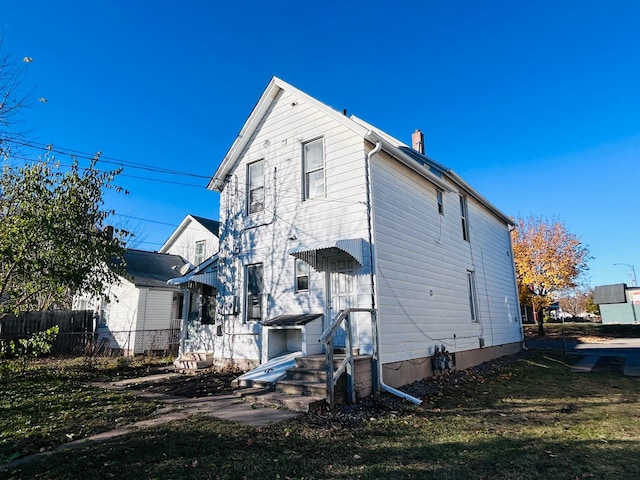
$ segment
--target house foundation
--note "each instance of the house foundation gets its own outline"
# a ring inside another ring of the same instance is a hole
[[[383,364],[383,376],[385,384],[395,388],[398,388],[434,375],[433,365],[430,357],[423,357],[407,361],[394,362]],[[464,351],[455,353],[455,360],[454,369],[459,370],[466,369],[497,358],[517,353],[522,350],[522,342],[515,342],[507,344]]]

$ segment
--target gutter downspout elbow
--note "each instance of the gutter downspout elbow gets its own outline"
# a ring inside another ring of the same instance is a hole
[[[366,167],[367,171],[367,190],[368,196],[367,201],[368,213],[369,245],[371,270],[372,292],[372,307],[375,312],[376,301],[375,277],[373,246],[373,225],[372,206],[371,171],[371,158],[382,149],[382,143],[379,139],[372,150],[368,152],[366,157],[367,163]],[[380,360],[380,348],[381,342],[379,325],[378,328],[375,328],[376,334],[377,351],[378,381],[380,389],[418,405],[422,403],[422,400],[394,388],[384,383],[382,364]],[[375,314],[375,321],[378,322],[378,316]]]

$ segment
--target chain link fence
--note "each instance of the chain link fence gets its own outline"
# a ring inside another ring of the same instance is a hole
[[[98,328],[96,332],[72,333],[59,333],[53,343],[52,354],[100,357],[127,356],[142,354],[177,355],[179,344],[179,329],[111,331],[107,329]]]

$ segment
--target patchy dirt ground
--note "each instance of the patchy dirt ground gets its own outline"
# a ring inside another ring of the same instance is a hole
[[[521,352],[515,355],[502,357],[465,370],[454,370],[438,376],[423,379],[401,388],[402,391],[424,401],[423,405],[429,403],[429,399],[440,396],[447,390],[459,387],[467,383],[476,382],[489,375],[495,374],[518,360],[530,356],[530,352]],[[309,413],[310,421],[319,425],[330,424],[339,424],[344,427],[361,423],[372,418],[376,418],[394,411],[399,411],[406,407],[407,403],[399,397],[386,393],[366,398],[353,405],[345,404],[339,406],[332,412],[327,409]]]
[[[140,390],[190,398],[205,397],[230,392],[234,390],[230,382],[242,372],[209,369],[197,373],[172,376],[146,383],[142,382],[133,384],[129,387],[133,390]],[[527,356],[528,352],[522,352],[516,355],[501,358],[464,370],[455,370],[416,382],[401,389],[408,394],[424,400],[440,395],[444,390],[460,386],[467,382],[476,382],[483,377],[497,372],[521,358]],[[346,426],[386,414],[391,411],[400,410],[407,405],[405,401],[394,395],[384,393],[366,398],[353,405],[344,404],[337,407],[333,412],[326,409],[321,409],[309,414],[310,421],[317,424],[336,423]],[[149,370],[147,374],[158,373]]]
[[[170,376],[157,380],[145,382],[141,379],[140,383],[131,384],[128,388],[132,390],[141,390],[149,392],[165,394],[175,396],[190,398],[196,398],[228,393],[234,390],[231,383],[241,372],[231,371],[222,371],[214,369],[207,369],[205,370],[191,374],[184,374],[177,376]],[[167,371],[170,369],[161,369],[152,373],[158,373],[162,371]]]

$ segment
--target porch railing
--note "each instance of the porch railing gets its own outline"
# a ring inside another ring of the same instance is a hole
[[[375,320],[375,309],[367,308],[350,308],[339,311],[328,327],[322,334],[319,340],[325,345],[326,359],[327,384],[326,393],[331,409],[335,408],[335,387],[342,373],[346,372],[347,391],[349,403],[355,402],[354,359],[353,348],[351,313],[366,312],[371,313],[373,340],[372,371],[375,379],[377,372],[378,353],[377,336],[377,323]],[[334,348],[333,344],[335,334],[344,322],[346,334],[345,341],[345,357],[337,369],[334,369]],[[374,381],[374,385],[377,385],[377,381]]]

